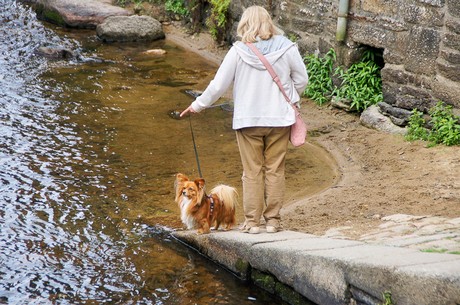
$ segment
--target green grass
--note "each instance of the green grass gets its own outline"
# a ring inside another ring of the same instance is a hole
[[[421,252],[430,253],[442,253],[451,254],[460,255],[460,251],[449,251],[448,249],[442,248],[429,248],[420,250]]]

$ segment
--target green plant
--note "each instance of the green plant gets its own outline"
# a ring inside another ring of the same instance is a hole
[[[429,134],[428,129],[424,127],[425,125],[425,121],[423,117],[423,112],[418,111],[417,109],[413,109],[412,114],[409,120],[407,133],[405,137],[407,141],[424,140],[428,140],[428,136]]]
[[[391,298],[391,293],[390,291],[386,291],[383,293],[384,303],[381,305],[393,305],[392,296]]]
[[[230,0],[208,0],[211,5],[210,14],[206,21],[207,26],[213,39],[217,41],[222,41],[224,33],[227,22],[227,16],[228,8],[231,2]]]
[[[334,90],[334,87],[332,79],[333,65],[336,59],[336,55],[335,51],[331,48],[322,59],[318,56],[313,54],[305,56],[304,59],[306,66],[308,72],[310,77],[308,85],[304,92],[305,96],[313,100],[318,104],[321,105],[329,101],[331,97]]]
[[[445,253],[449,250],[443,248],[439,249],[440,248],[427,248],[429,249],[424,249],[420,250],[421,252],[432,253]]]
[[[441,100],[437,105],[430,109],[429,113],[431,117],[430,124],[432,127],[430,131],[424,127],[426,123],[422,116],[423,114],[415,109],[412,112],[408,127],[408,132],[405,138],[410,141],[419,140],[429,141],[429,146],[433,146],[437,144],[443,144],[447,146],[458,145],[460,144],[460,118],[453,114],[452,106],[446,106]]]
[[[142,5],[144,1],[142,0],[134,0],[134,11],[137,12],[141,12],[143,8],[143,6]]]
[[[165,3],[165,10],[181,16],[188,16],[189,14],[189,12],[183,0],[166,0]]]
[[[460,253],[460,251],[449,251],[448,249],[442,248],[427,248],[429,249],[424,249],[420,250],[421,252],[432,253],[443,253],[459,255]]]
[[[341,85],[334,92],[338,98],[349,99],[351,102],[351,109],[361,112],[370,106],[382,101],[383,101],[382,86],[382,82],[380,72],[380,68],[376,63],[374,59],[375,55],[371,50],[365,51],[361,61],[350,66],[346,72],[339,66],[335,71],[335,75],[338,75],[342,80]]]
[[[429,137],[429,141],[435,144],[443,144],[448,146],[460,144],[460,121],[459,117],[455,116],[452,110],[452,106],[447,106],[442,102],[438,102],[436,106],[431,109],[429,113],[432,118],[431,120],[432,126],[433,124]]]
[[[125,7],[128,1],[129,3],[129,0],[117,0],[116,2],[116,6],[117,5],[121,7]]]
[[[297,42],[298,38],[299,39],[297,35],[293,33],[289,33],[291,34],[288,34],[288,39],[293,42]]]

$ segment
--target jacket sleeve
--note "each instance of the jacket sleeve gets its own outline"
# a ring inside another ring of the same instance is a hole
[[[306,67],[300,54],[298,50],[297,46],[290,49],[291,55],[291,63],[290,61],[291,69],[291,79],[293,80],[294,86],[298,94],[299,94],[301,97],[308,83],[308,79],[309,79]]]
[[[218,100],[227,90],[230,86],[234,79],[236,71],[237,61],[237,54],[233,46],[229,51],[225,57],[216,74],[213,80],[209,84],[205,90],[191,105],[193,109],[197,112],[199,112],[208,107]]]

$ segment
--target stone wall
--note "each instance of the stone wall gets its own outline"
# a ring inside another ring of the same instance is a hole
[[[393,106],[411,110],[415,108],[425,111],[441,100],[460,109],[460,0],[350,0],[346,38],[345,42],[336,42],[335,37],[337,26],[338,0],[322,0],[254,1],[238,0],[231,3],[230,15],[233,20],[233,34],[243,8],[255,4],[263,6],[272,13],[277,24],[291,37],[296,37],[302,52],[324,54],[331,48],[335,48],[338,58],[338,64],[348,66],[358,59],[363,50],[370,47],[379,49],[383,52],[384,66],[382,73],[384,101]]]

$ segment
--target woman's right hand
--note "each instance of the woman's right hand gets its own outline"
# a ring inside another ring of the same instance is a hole
[[[188,113],[198,113],[192,108],[191,104],[189,107],[182,112],[181,111],[180,117],[182,117],[186,115]]]

